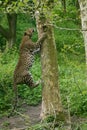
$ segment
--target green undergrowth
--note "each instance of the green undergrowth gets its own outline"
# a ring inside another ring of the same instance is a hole
[[[74,56],[69,55],[67,58],[67,55],[62,53],[60,56],[62,58],[58,59],[60,60],[59,65],[59,82],[61,93],[63,105],[66,110],[68,105],[69,105],[72,116],[74,114],[80,115],[78,114],[87,115],[87,109],[86,111],[87,105],[87,93],[86,76],[85,59],[80,56],[72,55]],[[80,57],[82,58],[79,58]]]
[[[47,123],[41,124],[43,123],[39,124],[38,124],[27,129],[25,130],[68,130],[69,127],[65,125],[61,122],[59,123],[62,124],[58,126],[54,126],[52,122],[52,125],[51,123]],[[83,130],[87,130],[87,124],[86,123],[78,124],[78,123],[71,127],[72,130],[81,130],[79,129]]]
[[[13,100],[13,97],[14,93],[12,92],[13,84],[13,76],[14,70],[18,60],[18,53],[15,48],[13,51],[13,49],[9,51],[4,53],[0,53],[0,114],[6,114],[9,109],[11,109],[12,104]],[[24,85],[18,85],[18,91],[19,101],[21,98],[22,102],[22,103],[26,103],[30,105],[36,105],[41,102],[41,85],[39,85],[39,87],[34,89],[30,89],[28,86]],[[36,56],[35,59],[35,61],[33,66],[31,70],[30,70],[32,74],[35,81],[39,80],[40,78],[41,80],[41,73],[40,69],[41,67],[40,60],[39,56]]]
[[[67,109],[69,104],[70,108],[69,107],[72,116],[74,114],[81,115],[87,115],[87,95],[86,78],[85,61],[84,56],[79,55],[79,56],[73,54],[69,55],[63,52],[59,54],[58,55],[59,80],[59,83],[61,95],[62,103],[64,108]],[[13,82],[13,75],[14,69],[17,63],[18,57],[18,53],[15,48],[14,50],[13,50],[3,53],[0,54],[0,114],[5,113],[11,108],[11,106],[13,98],[13,94],[12,89],[13,85],[12,80]],[[34,89],[30,89],[28,86],[24,85],[19,85],[18,87],[18,91],[19,101],[21,98],[22,103],[26,103],[30,105],[36,105],[41,102],[41,99],[42,87],[40,86]],[[38,55],[35,57],[35,61],[33,67],[32,66],[31,72],[33,76],[35,81],[39,80],[41,77],[41,67],[40,58]],[[79,58],[80,57],[82,58]]]
[[[77,118],[73,120],[70,124],[60,119],[54,118],[56,117],[50,116],[49,118],[49,115],[46,119],[39,123],[35,125],[33,125],[25,130],[68,130],[68,129],[72,130],[70,129],[75,130],[81,130],[79,129],[84,130],[86,130],[87,128],[87,122],[84,121],[86,120],[82,121],[80,118],[77,122]]]

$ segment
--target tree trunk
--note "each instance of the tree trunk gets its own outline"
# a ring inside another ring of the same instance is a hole
[[[42,119],[46,118],[49,115],[54,115],[54,116],[58,115],[63,112],[62,107],[61,101],[59,88],[58,81],[58,70],[57,57],[56,46],[54,36],[53,29],[51,25],[47,25],[46,31],[47,35],[47,39],[44,42],[41,49],[41,57],[42,73],[42,88],[43,86],[42,93],[42,108],[41,115]],[[36,19],[38,35],[40,38],[40,36],[44,31],[43,29],[44,23],[49,24],[48,19],[45,20],[45,21],[41,19],[40,18],[39,12],[37,10],[36,15]]]
[[[81,15],[82,28],[83,32],[84,42],[85,46],[85,50],[86,62],[86,66],[87,64],[87,0],[79,0],[80,9]]]
[[[17,18],[17,14],[13,13],[14,14],[10,13],[12,14],[7,14],[8,25],[8,29],[5,29],[4,27],[0,25],[0,34],[4,37],[5,37],[7,41],[6,48],[6,49],[9,48],[7,49],[11,48],[12,48],[12,47],[16,41],[16,30]]]
[[[9,48],[13,48],[12,47],[16,41],[16,28],[17,18],[17,14],[13,13],[9,14],[7,14],[8,23],[9,27],[9,32],[8,45]]]

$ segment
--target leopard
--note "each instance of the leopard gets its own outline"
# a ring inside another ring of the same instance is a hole
[[[14,110],[17,106],[18,96],[18,92],[17,88],[18,89],[17,85],[24,84],[25,84],[31,88],[31,89],[37,87],[41,82],[41,80],[40,80],[36,82],[34,80],[30,72],[31,71],[29,71],[33,64],[35,55],[37,51],[36,50],[40,49],[42,44],[43,44],[43,43],[47,36],[46,33],[42,33],[42,34],[39,39],[38,39],[36,43],[35,44],[32,40],[32,38],[34,31],[34,29],[32,28],[30,28],[25,31],[23,36],[22,39],[19,50],[19,57],[18,62],[15,68],[13,78],[13,88],[15,95],[14,106]]]

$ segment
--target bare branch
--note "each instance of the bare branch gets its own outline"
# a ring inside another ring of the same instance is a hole
[[[74,31],[78,31],[82,32],[83,31],[87,31],[87,29],[80,29],[68,28],[63,27],[65,28],[61,27],[60,27],[56,25],[50,24],[48,24],[46,25],[50,25],[61,30]]]

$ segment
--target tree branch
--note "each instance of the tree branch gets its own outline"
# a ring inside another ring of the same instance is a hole
[[[50,25],[54,27],[60,29],[58,30],[63,30],[74,31],[78,31],[82,32],[83,31],[87,31],[87,29],[77,29],[71,28],[67,28],[63,27],[65,28],[61,27],[60,27],[56,25],[50,24],[46,24],[49,25]]]

